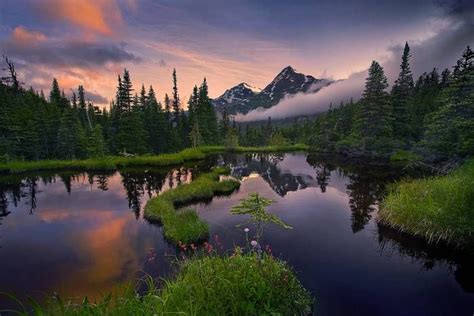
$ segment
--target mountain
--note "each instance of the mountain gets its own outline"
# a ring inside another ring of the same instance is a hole
[[[218,112],[222,112],[225,107],[229,114],[243,113],[244,114],[252,110],[260,107],[267,108],[274,106],[287,95],[293,95],[300,92],[307,93],[315,93],[323,87],[332,83],[334,81],[327,79],[318,79],[312,76],[296,72],[296,70],[290,66],[285,68],[261,91],[246,84],[242,83],[230,89],[226,90],[223,95],[213,100],[213,102]]]
[[[253,87],[243,82],[238,85],[231,88],[225,91],[223,95],[218,98],[213,100],[214,106],[219,110],[223,110],[224,107],[228,107],[229,105],[236,106],[243,106],[247,103],[256,95],[261,92],[261,89]]]

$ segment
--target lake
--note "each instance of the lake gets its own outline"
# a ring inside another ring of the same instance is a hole
[[[201,161],[174,168],[163,169],[143,168],[98,174],[70,172],[26,174],[0,177],[0,291],[15,293],[20,297],[31,296],[39,300],[55,292],[65,297],[98,297],[99,293],[106,293],[118,285],[148,275],[158,278],[168,276],[177,250],[163,238],[161,227],[143,220],[143,207],[149,198],[182,183],[190,182],[194,177],[216,165],[229,165],[233,176],[243,179],[241,189],[229,197],[214,198],[211,203],[195,205],[200,215],[210,225],[210,239],[223,252],[246,243],[243,227],[255,228],[245,223],[248,218],[229,214],[229,209],[250,193],[256,192],[275,201],[268,209],[294,228],[288,230],[269,224],[265,229],[263,243],[271,248],[273,254],[289,262],[303,284],[316,297],[315,314],[323,315],[472,315],[474,311],[474,255],[440,246],[428,246],[423,242],[377,224],[377,203],[383,196],[387,185],[405,175],[405,171],[390,167],[299,153],[287,154],[241,154],[215,155]],[[0,308],[15,308],[15,304],[3,294],[0,298]]]

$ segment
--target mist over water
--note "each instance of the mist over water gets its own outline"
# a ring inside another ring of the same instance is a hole
[[[443,69],[453,67],[467,45],[474,46],[474,5],[465,1],[459,1],[455,5],[443,8],[446,12],[442,23],[443,27],[423,41],[407,38],[411,51],[411,68],[415,79],[424,72],[430,72],[436,67],[440,73]],[[286,97],[273,107],[266,109],[256,109],[244,115],[240,114],[236,116],[236,120],[242,122],[265,120],[269,117],[276,119],[316,114],[326,111],[331,103],[336,107],[342,102],[347,103],[352,99],[356,101],[361,98],[368,70],[352,73],[347,79],[339,80],[315,93],[300,93]],[[386,48],[386,55],[378,58],[384,69],[390,85],[394,82],[398,75],[404,43],[400,43]],[[347,58],[350,58],[350,51],[347,51]]]

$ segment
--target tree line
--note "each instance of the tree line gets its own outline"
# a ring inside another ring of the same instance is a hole
[[[43,91],[38,92],[32,88],[24,89],[19,81],[12,61],[5,57],[7,76],[3,77],[0,86],[0,155],[4,160],[21,159],[31,160],[46,159],[79,159],[109,155],[136,155],[148,153],[158,154],[178,151],[191,146],[211,145],[222,143],[223,138],[214,109],[208,94],[208,86],[205,78],[199,87],[195,86],[188,102],[188,112],[184,111],[179,94],[176,70],[172,74],[172,95],[165,94],[163,102],[158,101],[152,85],[147,90],[143,84],[136,92],[133,86],[129,71],[125,69],[122,75],[118,75],[116,95],[108,110],[99,108],[86,100],[86,92],[82,84],[73,92],[71,98],[66,97],[57,80],[53,79],[49,98],[45,97]]]
[[[281,132],[290,141],[307,143],[318,151],[352,153],[358,153],[364,155],[387,155],[399,150],[414,151],[424,156],[441,157],[450,157],[455,155],[461,157],[472,156],[474,152],[474,53],[468,45],[452,70],[446,69],[440,73],[435,67],[432,71],[422,74],[415,82],[410,67],[410,48],[407,42],[403,52],[399,75],[388,92],[388,83],[382,66],[374,60],[369,68],[362,97],[358,102],[351,101],[336,107],[330,105],[328,111],[316,117],[314,121],[283,128]]]
[[[69,99],[60,88],[57,80],[53,79],[49,97],[33,89],[24,89],[18,78],[13,62],[5,56],[6,76],[0,79],[0,156],[3,160],[20,159],[78,159],[108,155],[136,155],[148,153],[158,154],[178,151],[185,148],[206,145],[224,145],[230,149],[240,145],[246,146],[285,145],[292,143],[304,143],[319,151],[367,155],[389,155],[400,150],[415,151],[423,155],[432,155],[444,157],[474,155],[474,53],[468,45],[452,70],[446,69],[440,73],[436,68],[414,80],[410,66],[411,52],[407,42],[401,59],[400,73],[390,89],[383,68],[377,61],[373,61],[369,69],[362,98],[335,106],[331,104],[328,111],[319,115],[314,120],[296,121],[290,126],[280,126],[272,122],[270,117],[266,123],[252,124],[236,123],[225,109],[218,117],[208,93],[208,85],[205,78],[199,86],[194,86],[185,111],[179,93],[176,69],[172,74],[172,95],[165,94],[162,103],[151,85],[147,90],[144,85],[135,91],[128,69],[118,76],[116,95],[109,109],[102,109],[86,101],[86,92],[83,86],[79,86]]]

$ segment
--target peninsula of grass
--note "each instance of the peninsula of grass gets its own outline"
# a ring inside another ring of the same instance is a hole
[[[190,183],[180,185],[173,189],[167,191],[154,198],[150,199],[145,206],[145,218],[150,221],[159,221],[163,226],[163,234],[167,239],[175,244],[197,242],[204,239],[208,236],[208,224],[202,221],[199,217],[195,210],[190,209],[186,210],[177,210],[177,208],[186,206],[195,202],[211,200],[215,195],[223,195],[231,193],[240,187],[240,182],[234,179],[227,179],[220,181],[220,176],[229,174],[230,169],[222,167],[216,167],[212,172],[201,175]]]
[[[189,148],[177,153],[173,153],[156,155],[147,155],[132,157],[106,156],[81,160],[50,160],[28,161],[13,161],[5,163],[0,163],[0,174],[11,174],[35,171],[75,170],[84,171],[117,170],[121,168],[130,167],[150,166],[161,167],[179,165],[187,161],[200,160],[213,153],[234,152],[238,153],[251,152],[280,152],[303,151],[308,150],[308,146],[299,144],[299,145],[272,146],[254,147],[238,147],[230,149],[220,146],[207,146],[196,148]]]
[[[292,270],[286,263],[268,255],[264,255],[263,260],[258,259],[255,254],[241,254],[237,253],[231,256],[210,256],[187,259],[181,263],[176,278],[164,282],[163,289],[157,289],[152,283],[148,281],[148,290],[143,296],[137,296],[134,288],[130,286],[104,297],[96,302],[89,302],[86,298],[80,303],[67,302],[57,298],[52,299],[43,306],[34,303],[32,311],[25,307],[25,311],[16,313],[22,315],[49,315],[53,316],[86,315],[106,316],[111,315],[246,315],[307,315],[311,314],[313,299],[300,283]]]
[[[430,242],[436,242],[440,241],[458,246],[465,246],[474,243],[474,159],[466,162],[463,166],[447,175],[423,179],[401,182],[392,186],[387,196],[381,204],[379,215],[381,223],[413,235],[425,238]]]

